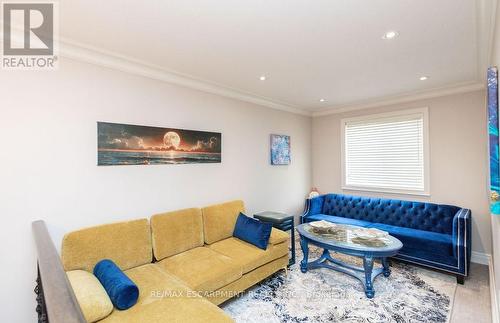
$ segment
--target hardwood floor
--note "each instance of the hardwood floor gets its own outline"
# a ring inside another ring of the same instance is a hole
[[[471,274],[469,278],[465,280],[464,285],[457,285],[457,289],[455,295],[454,304],[450,323],[491,323],[491,305],[489,285],[489,275],[488,266],[476,264],[471,264]]]

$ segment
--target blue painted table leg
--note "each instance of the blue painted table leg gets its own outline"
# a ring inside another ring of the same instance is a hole
[[[322,254],[321,257],[315,262],[321,263],[326,262],[326,261],[331,259],[331,257],[328,250],[326,249],[324,249]]]
[[[391,273],[391,268],[390,270],[389,262],[388,258],[382,258],[383,271],[383,275],[386,277],[389,277]]]
[[[303,258],[300,264],[300,268],[302,273],[306,273],[307,272],[308,262],[308,253],[309,249],[308,248],[308,243],[306,239],[301,236],[300,239],[300,243],[303,254]]]
[[[365,273],[365,293],[368,298],[373,298],[375,293],[373,286],[372,274],[373,268],[373,263],[374,259],[370,256],[367,256],[363,258],[363,262]]]
[[[300,263],[301,272],[306,273],[309,269],[326,268],[347,274],[358,279],[363,283],[366,297],[372,299],[375,295],[373,283],[376,277],[382,273],[387,278],[391,273],[388,257],[383,257],[372,254],[374,253],[358,254],[352,254],[352,256],[362,257],[363,261],[363,267],[359,267],[334,258],[330,254],[330,249],[326,246],[304,237],[300,234],[300,243],[303,254],[303,258]],[[317,259],[311,262],[308,262],[309,249],[309,242],[323,249],[322,255]],[[374,268],[374,259],[380,259],[382,263],[381,267]]]

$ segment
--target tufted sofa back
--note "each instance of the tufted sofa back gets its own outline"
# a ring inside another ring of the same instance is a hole
[[[440,205],[431,203],[417,202],[399,200],[376,198],[362,197],[337,194],[328,194],[323,196],[324,200],[322,210],[323,214],[331,215],[397,226],[448,234],[452,234],[453,218],[460,208],[455,206],[445,205]]]

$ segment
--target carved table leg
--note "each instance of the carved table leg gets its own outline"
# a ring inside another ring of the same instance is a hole
[[[303,258],[300,264],[300,266],[301,272],[305,273],[307,272],[308,258],[308,253],[309,249],[308,248],[308,244],[307,240],[303,237],[301,235],[300,239],[300,243],[303,254]]]
[[[363,263],[365,272],[365,293],[368,298],[373,298],[375,293],[373,286],[372,280],[372,276],[373,264],[374,260],[372,256],[367,256],[363,259]]]
[[[383,272],[383,274],[385,277],[389,277],[391,273],[391,271],[388,258],[384,257],[386,258],[382,258]]]

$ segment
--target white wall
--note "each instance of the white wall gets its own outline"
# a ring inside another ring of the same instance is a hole
[[[85,226],[149,216],[157,212],[204,205],[240,198],[246,202],[248,213],[269,209],[299,214],[311,183],[310,144],[311,140],[311,118],[274,110],[94,66],[62,59],[59,71],[47,72],[12,72],[0,71],[0,136],[3,148],[0,153],[0,212],[3,222],[0,238],[2,285],[0,318],[5,322],[35,322],[34,284],[36,260],[31,232],[31,220],[42,219],[46,221],[55,243],[59,247],[62,235],[66,232]],[[219,164],[137,166],[96,167],[96,121],[102,121],[214,131],[223,133],[223,163]],[[292,162],[290,166],[269,166],[269,137],[271,133],[291,134]]]
[[[361,110],[313,118],[313,186],[317,186],[320,192],[338,192],[366,196],[379,196],[409,200],[417,200],[456,205],[472,209],[473,218],[472,233],[472,247],[475,252],[491,253],[491,241],[487,186],[487,137],[485,91],[479,91],[470,93],[443,97],[365,110]],[[340,138],[341,134],[340,121],[343,118],[428,106],[430,123],[430,167],[431,175],[430,188],[431,198],[406,195],[380,194],[370,192],[341,190],[341,155]]]

